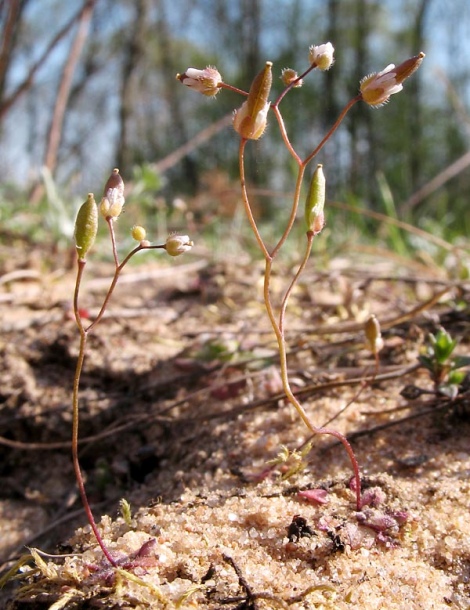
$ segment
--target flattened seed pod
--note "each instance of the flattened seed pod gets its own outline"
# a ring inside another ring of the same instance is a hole
[[[84,203],[83,203],[78,212],[75,224],[74,238],[76,245],[78,259],[84,261],[88,252],[93,245],[96,237],[98,226],[98,209],[93,194],[89,193],[87,199]]]

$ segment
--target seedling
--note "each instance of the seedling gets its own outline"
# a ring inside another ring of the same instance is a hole
[[[434,390],[451,398],[455,398],[459,391],[459,387],[466,375],[465,371],[459,370],[470,365],[470,357],[453,355],[457,342],[445,329],[440,328],[435,335],[429,334],[428,341],[424,353],[419,356],[419,360],[423,367],[429,371],[432,380],[434,384]]]
[[[272,82],[272,62],[267,61],[264,67],[254,79],[248,93],[224,82],[220,73],[214,66],[203,69],[190,68],[176,77],[181,83],[208,97],[214,97],[223,89],[245,96],[247,100],[234,112],[233,127],[240,137],[239,152],[239,171],[241,194],[247,218],[265,262],[263,295],[265,307],[277,341],[283,389],[288,401],[292,404],[311,433],[331,435],[341,442],[347,453],[354,473],[357,511],[361,509],[361,486],[359,466],[353,450],[346,437],[337,430],[318,426],[313,423],[302,405],[291,390],[287,364],[287,348],[285,338],[285,313],[291,293],[308,262],[314,239],[322,230],[325,223],[325,214],[324,210],[326,183],[322,165],[318,164],[312,174],[305,202],[304,217],[306,228],[305,248],[299,264],[277,305],[272,300],[271,281],[274,262],[292,230],[297,217],[306,170],[338,128],[349,111],[357,102],[363,102],[373,107],[381,106],[389,100],[390,96],[402,90],[404,81],[419,67],[424,57],[424,52],[409,59],[398,66],[391,64],[381,71],[365,77],[360,83],[359,92],[345,106],[334,123],[317,146],[305,156],[301,155],[291,143],[280,108],[283,99],[292,89],[301,87],[305,78],[314,70],[327,71],[334,63],[334,47],[329,43],[310,47],[308,57],[309,66],[299,75],[297,71],[289,68],[282,71],[281,79],[285,87],[273,103],[269,101]],[[284,230],[274,246],[266,244],[255,218],[246,183],[245,164],[245,150],[250,141],[258,141],[265,131],[270,113],[274,114],[285,146],[297,167],[297,175],[292,202]],[[373,320],[365,330],[378,364],[377,354],[381,346],[380,330]],[[285,459],[292,461],[292,455]]]
[[[146,238],[146,230],[140,226],[134,226],[131,230],[132,237],[139,243],[120,263],[118,254],[114,229],[114,222],[119,218],[125,202],[124,193],[124,183],[117,169],[115,169],[106,184],[99,208],[91,192],[78,212],[75,227],[75,239],[77,254],[77,274],[75,286],[73,306],[75,319],[80,335],[79,352],[73,384],[72,453],[73,464],[78,487],[87,518],[98,543],[106,558],[113,567],[118,567],[118,562],[112,557],[103,540],[94,518],[87,496],[78,456],[79,412],[79,395],[80,381],[84,363],[88,336],[102,320],[123,269],[130,259],[140,251],[163,249],[171,256],[177,256],[191,249],[193,244],[187,235],[170,235],[164,244],[152,245]],[[83,310],[79,306],[79,294],[88,254],[95,242],[100,214],[108,225],[115,267],[115,272],[99,312],[94,321],[88,322],[82,315]],[[130,519],[130,507],[121,502],[124,517]]]

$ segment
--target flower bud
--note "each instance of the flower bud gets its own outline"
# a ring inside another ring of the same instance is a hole
[[[381,334],[380,325],[375,315],[371,315],[366,322],[364,327],[365,335],[372,353],[375,357],[379,351],[383,348],[384,344]]]
[[[324,213],[326,182],[322,167],[322,164],[318,164],[311,180],[309,190],[305,204],[305,220],[309,231],[316,235],[321,232],[325,224]]]
[[[87,199],[81,206],[78,212],[75,224],[74,237],[76,245],[77,253],[79,260],[84,261],[88,252],[93,245],[96,237],[98,226],[98,209],[93,194],[89,193]]]
[[[142,242],[146,237],[146,232],[145,228],[141,226],[136,225],[132,227],[131,232],[132,238],[139,242]]]
[[[105,185],[104,189],[103,196],[107,196],[110,189],[116,189],[120,196],[123,197],[124,195],[124,183],[118,168],[115,168],[109,178]]]
[[[267,61],[263,69],[255,78],[251,86],[247,99],[237,111],[235,111],[233,122],[233,127],[242,138],[256,140],[260,138],[264,132],[267,122],[267,116],[270,106],[268,99],[272,83],[272,62]]]
[[[104,195],[100,203],[100,212],[106,220],[112,219],[114,220],[118,218],[122,211],[125,202],[124,193],[124,183],[118,169],[114,169],[105,186],[104,191]]]
[[[421,64],[426,54],[422,53],[409,59],[404,62],[397,67],[393,64],[388,65],[385,69],[377,73],[374,73],[363,78],[360,83],[360,91],[362,100],[371,106],[379,106],[387,102],[392,95],[399,92],[403,89],[403,81],[414,73]]]
[[[333,65],[334,61],[334,46],[329,42],[327,43],[316,46],[313,45],[309,47],[309,60],[310,64],[321,70],[326,71]]]
[[[222,78],[216,67],[208,66],[203,70],[193,68],[189,68],[182,74],[177,74],[176,78],[183,84],[206,96],[211,97],[217,95],[220,89],[219,85],[222,83]]]
[[[303,80],[298,78],[298,74],[295,70],[288,68],[283,68],[281,75],[281,79],[285,86],[289,86],[293,83],[296,83],[292,85],[295,88],[300,88],[303,84]]]
[[[165,245],[166,250],[169,255],[175,257],[180,255],[190,250],[194,244],[187,235],[170,235],[167,239]]]

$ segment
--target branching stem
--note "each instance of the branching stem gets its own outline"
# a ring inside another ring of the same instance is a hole
[[[79,395],[80,381],[85,358],[88,335],[101,320],[112,295],[122,270],[131,258],[138,252],[145,249],[164,249],[165,245],[152,245],[144,246],[140,245],[135,248],[125,257],[123,261],[119,264],[112,220],[108,222],[110,230],[114,260],[116,266],[114,275],[100,310],[95,320],[85,329],[79,309],[79,295],[81,283],[87,260],[79,259],[78,262],[73,304],[75,320],[80,334],[79,351],[73,383],[72,408],[72,457],[74,470],[78,488],[88,521],[99,545],[106,558],[113,567],[118,567],[116,562],[107,548],[100,533],[92,512],[87,495],[83,476],[80,465],[78,453],[79,421]]]
[[[263,292],[265,308],[275,335],[277,342],[280,361],[280,371],[284,393],[287,399],[294,407],[302,420],[311,433],[315,435],[321,434],[335,437],[345,448],[352,467],[355,483],[356,505],[358,511],[361,507],[361,490],[360,469],[352,447],[346,437],[341,433],[333,429],[315,426],[310,419],[301,403],[297,400],[290,387],[287,362],[287,351],[284,333],[286,310],[289,298],[302,273],[306,266],[311,252],[314,236],[313,231],[308,231],[306,248],[300,264],[281,301],[278,317],[271,300],[271,290],[270,285],[273,262],[292,230],[298,211],[302,184],[306,168],[337,129],[349,110],[361,97],[357,96],[348,102],[336,121],[316,148],[302,161],[289,140],[282,115],[279,109],[279,105],[285,94],[293,85],[292,83],[271,107],[276,117],[282,137],[287,149],[298,165],[298,174],[289,217],[284,231],[274,248],[271,252],[266,245],[256,223],[252,210],[246,186],[244,155],[247,139],[241,138],[239,149],[239,168],[242,197],[247,217],[256,240],[265,260],[264,287]],[[311,66],[302,77],[314,68]]]

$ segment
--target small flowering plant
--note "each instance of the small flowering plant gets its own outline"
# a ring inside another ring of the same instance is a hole
[[[216,67],[199,70],[191,67],[176,77],[181,83],[207,96],[214,96],[222,89],[243,95],[246,99],[233,114],[233,128],[240,138],[239,149],[239,163],[241,194],[249,224],[265,261],[264,286],[264,301],[267,313],[277,340],[283,389],[287,399],[295,408],[308,429],[313,435],[322,434],[331,435],[341,442],[347,452],[354,474],[354,490],[356,498],[356,508],[359,512],[362,506],[360,473],[357,459],[349,442],[343,434],[331,428],[320,427],[314,424],[290,387],[287,364],[287,349],[285,339],[285,313],[290,295],[309,259],[314,237],[321,232],[325,223],[325,201],[326,181],[322,165],[318,164],[311,176],[304,207],[304,219],[306,227],[305,249],[298,267],[277,306],[273,302],[271,287],[273,264],[296,222],[303,184],[308,167],[338,128],[347,114],[355,104],[362,101],[372,107],[383,105],[391,96],[403,89],[403,83],[422,63],[425,53],[421,53],[397,66],[391,64],[381,71],[365,77],[360,83],[358,92],[345,106],[334,123],[316,147],[305,155],[301,155],[290,141],[280,108],[282,101],[291,89],[301,87],[306,77],[315,70],[325,71],[330,69],[334,62],[334,48],[331,42],[310,46],[308,54],[308,67],[300,74],[292,68],[285,68],[280,75],[284,88],[274,101],[270,101],[273,63],[268,61],[253,81],[248,93],[224,82]],[[259,140],[265,131],[270,113],[274,115],[287,151],[297,165],[297,177],[290,211],[284,231],[275,245],[268,245],[261,234],[255,219],[246,186],[245,169],[245,149],[251,140]],[[373,315],[366,324],[364,331],[369,346],[378,366],[378,354],[383,345],[378,321]]]
[[[187,235],[170,235],[164,244],[153,245],[146,238],[146,229],[141,226],[132,226],[131,235],[139,244],[129,252],[121,263],[119,260],[114,229],[114,224],[121,214],[125,203],[124,192],[124,184],[118,169],[114,169],[105,186],[103,196],[98,206],[91,192],[80,208],[77,215],[74,234],[77,257],[77,274],[75,286],[73,306],[75,319],[80,335],[79,352],[74,379],[72,401],[73,405],[72,428],[72,455],[74,470],[80,494],[90,526],[106,558],[114,568],[118,565],[107,548],[97,527],[87,496],[78,456],[79,395],[80,381],[84,363],[88,336],[94,331],[103,317],[122,271],[131,258],[140,251],[160,249],[165,250],[169,255],[174,257],[189,251],[194,244]],[[87,261],[87,256],[94,244],[100,215],[103,217],[109,229],[115,266],[115,272],[97,317],[91,322],[86,322],[81,315],[83,310],[79,305],[79,296],[81,284]]]

